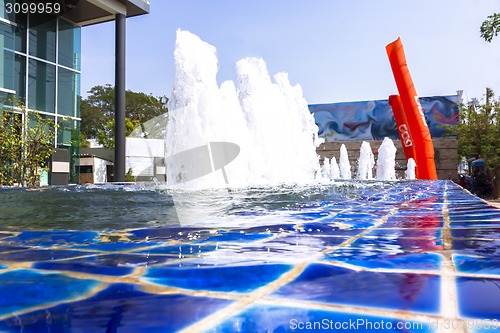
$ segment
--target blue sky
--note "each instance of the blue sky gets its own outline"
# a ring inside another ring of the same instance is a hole
[[[235,78],[234,65],[240,59],[248,56],[263,57],[271,74],[286,71],[292,84],[300,84],[309,103],[322,103],[382,99],[397,92],[384,46],[401,36],[404,45],[409,68],[419,96],[446,95],[455,94],[457,90],[465,90],[464,99],[482,98],[486,87],[492,88],[500,97],[500,35],[489,44],[480,37],[479,26],[488,15],[500,11],[500,0],[426,0],[412,1],[390,0],[256,0],[252,1],[230,0],[151,0],[151,14],[127,19],[127,89],[159,96],[170,96],[174,77],[174,60],[175,34],[177,29],[189,30],[217,48],[219,63],[218,82]],[[114,82],[114,22],[82,28],[82,96],[93,86]]]

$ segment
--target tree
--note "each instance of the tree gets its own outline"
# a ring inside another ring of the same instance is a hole
[[[477,156],[483,158],[486,164],[495,176],[494,193],[495,198],[500,196],[500,144],[499,140],[500,136],[500,100],[495,100],[493,91],[487,87],[485,100],[483,104],[475,100],[467,105],[461,104],[459,112],[459,122],[454,126],[447,127],[449,133],[458,137],[458,152],[459,156],[469,158]]]
[[[4,107],[0,112],[0,185],[37,186],[40,182],[40,175],[42,171],[48,170],[48,165],[49,159],[55,150],[54,145],[56,126],[52,118],[43,116],[37,112],[27,111],[23,105],[19,105],[14,112],[14,109]]]
[[[93,138],[108,148],[114,148],[114,126],[115,94],[114,87],[109,84],[102,86],[95,86],[89,92],[89,96],[81,101],[81,133],[84,138]],[[168,98],[164,97],[156,97],[142,93],[139,93],[128,90],[126,92],[126,135],[130,134],[134,128],[143,124],[147,121],[168,111],[167,106]]]
[[[495,13],[491,15],[487,17],[487,18],[482,24],[480,28],[481,37],[485,39],[485,41],[490,42],[492,41],[493,37],[497,36],[499,32],[500,28],[500,13]]]

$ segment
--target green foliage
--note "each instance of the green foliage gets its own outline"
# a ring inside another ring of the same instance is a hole
[[[55,150],[54,145],[56,126],[52,118],[44,117],[38,113],[27,111],[23,105],[19,105],[16,109],[6,108],[0,110],[0,185],[12,185],[16,184],[20,185],[35,186],[39,184],[40,180],[40,172],[48,169],[48,162],[50,157]]]
[[[487,17],[487,21],[486,19],[482,24],[480,28],[481,37],[485,39],[485,41],[490,42],[492,41],[493,37],[497,36],[499,32],[500,26],[500,13],[495,13]]]
[[[81,129],[82,137],[87,138],[95,138],[101,144],[108,148],[114,148],[114,126],[115,94],[114,87],[109,84],[102,86],[95,86],[89,92],[88,98],[81,101]],[[168,98],[164,97],[155,97],[142,93],[126,90],[126,135],[130,134],[134,128],[144,123],[149,120],[167,112],[167,106]]]
[[[114,136],[115,132],[115,119],[112,119],[106,123],[102,128],[98,129],[96,139],[101,144],[106,148],[110,149],[114,148],[115,144],[115,140]],[[138,125],[138,120],[132,120],[127,117],[125,119],[125,135],[128,136]]]
[[[131,169],[130,167],[125,175],[125,181],[128,182],[135,182],[135,177],[133,176],[133,172],[132,167]]]
[[[486,99],[484,103],[470,103],[466,105],[461,104],[459,112],[459,120],[458,124],[447,128],[449,133],[458,137],[458,154],[467,158],[478,156],[484,159],[487,165],[493,170],[500,167],[500,100],[495,100],[493,91],[487,87],[486,94]]]

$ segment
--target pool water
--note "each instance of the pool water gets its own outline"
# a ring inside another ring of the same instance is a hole
[[[397,181],[393,182],[348,182],[317,185],[176,193],[133,186],[75,186],[33,191],[0,189],[0,332],[276,332],[325,331],[360,332],[484,332],[500,328],[500,211],[449,181]],[[178,197],[207,212],[206,218],[196,223],[187,223],[179,217]]]

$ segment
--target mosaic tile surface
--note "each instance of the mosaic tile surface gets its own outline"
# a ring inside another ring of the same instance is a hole
[[[10,228],[0,231],[0,332],[299,332],[304,331],[379,332],[481,332],[500,331],[500,211],[448,181],[416,182],[395,182],[382,188],[372,187],[353,198],[324,197],[315,204],[309,203],[279,210],[285,217],[283,222],[249,227],[195,227],[168,226],[108,231],[41,231]],[[259,211],[243,211],[238,214],[244,218],[263,217]]]

